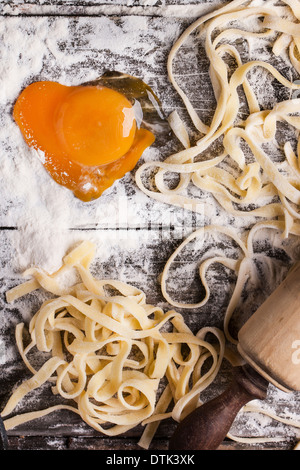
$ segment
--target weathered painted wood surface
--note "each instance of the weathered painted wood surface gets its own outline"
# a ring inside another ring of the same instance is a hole
[[[0,404],[6,401],[15,383],[29,376],[15,348],[14,327],[21,320],[27,322],[40,304],[42,294],[34,293],[12,305],[6,305],[5,290],[21,281],[22,270],[32,263],[41,261],[46,269],[58,266],[65,250],[77,241],[87,237],[97,243],[97,258],[93,266],[96,277],[116,278],[133,284],[146,291],[148,302],[169,308],[161,295],[159,276],[168,258],[187,234],[206,223],[218,220],[221,211],[210,196],[202,195],[203,214],[195,214],[150,200],[136,188],[133,174],[128,174],[96,201],[86,204],[74,199],[72,195],[52,182],[39,162],[26,148],[12,119],[12,106],[21,88],[36,80],[53,80],[72,85],[96,78],[105,70],[119,70],[143,78],[159,96],[166,115],[175,108],[184,113],[184,108],[168,81],[166,67],[168,52],[178,36],[201,12],[219,3],[214,1],[114,2],[86,1],[15,1],[0,2],[0,50],[1,62],[0,87],[0,156],[2,169],[0,207],[1,310],[0,329]],[[16,449],[136,449],[141,426],[114,440],[101,436],[68,412],[59,412],[9,431],[10,447]],[[258,273],[256,283],[250,286],[232,323],[232,330],[235,334],[243,322],[278,284],[299,252],[298,241],[282,241],[279,235],[272,235],[256,245]],[[192,92],[194,104],[207,122],[211,119],[215,102],[208,78],[208,65],[203,49],[190,39],[181,52],[176,64],[176,73],[188,91]],[[169,287],[172,293],[189,302],[200,298],[203,293],[197,278],[197,265],[202,255],[222,251],[238,257],[238,249],[227,240],[209,237],[186,251],[177,268]],[[222,328],[223,318],[235,281],[234,275],[226,269],[218,269],[210,274],[212,293],[209,302],[200,310],[182,310],[187,322],[195,332],[203,326],[212,325]],[[290,449],[297,438],[297,431],[262,416],[250,413],[238,415],[233,427],[233,434],[247,437],[264,435],[286,437],[283,443],[256,445],[225,442],[221,449],[257,448],[272,449]],[[299,394],[285,395],[271,386],[265,406],[293,417],[300,414]],[[142,161],[153,158],[162,159],[181,147],[171,135],[159,135],[153,147],[145,152]],[[58,402],[47,386],[31,395],[21,407],[20,411],[34,410]],[[151,448],[165,450],[174,425],[169,419],[161,424]],[[204,397],[209,398],[222,391],[230,379],[231,367],[225,363],[221,373]],[[240,230],[243,224],[222,214],[222,221]],[[20,181],[24,181],[24,171],[29,185],[20,188]],[[46,215],[41,226],[41,203]],[[202,89],[201,94],[193,93],[194,89]]]

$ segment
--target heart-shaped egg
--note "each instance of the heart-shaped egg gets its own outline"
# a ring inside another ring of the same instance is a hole
[[[55,181],[73,191],[74,195],[85,202],[97,198],[118,179],[134,168],[145,149],[155,141],[154,130],[163,119],[159,101],[149,86],[139,79],[119,72],[107,72],[95,81],[76,86],[68,86],[50,81],[33,82],[22,91],[15,104],[13,114],[27,144],[38,151],[44,166]]]

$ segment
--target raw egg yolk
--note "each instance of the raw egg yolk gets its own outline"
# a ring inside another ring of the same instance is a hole
[[[28,145],[44,153],[43,164],[56,182],[71,189],[77,197],[85,201],[97,198],[117,179],[123,177],[125,173],[133,169],[145,149],[153,143],[155,139],[153,134],[145,129],[137,129],[133,106],[124,95],[110,88],[99,86],[77,86],[69,87],[53,82],[36,82],[25,88],[17,100],[14,109],[14,118],[21,130],[25,140]]]
[[[136,125],[133,108],[127,98],[118,92],[109,88],[90,87],[79,87],[65,97],[57,113],[56,126],[57,133],[63,148],[73,161],[91,166],[106,164],[119,159],[130,149],[135,135]]]

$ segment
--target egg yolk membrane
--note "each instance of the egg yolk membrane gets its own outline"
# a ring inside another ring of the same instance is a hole
[[[87,87],[76,88],[66,96],[57,113],[56,131],[63,148],[72,160],[82,164],[94,166],[110,163],[117,160],[127,153],[132,145],[136,130],[136,123],[133,109],[130,103],[123,95],[109,88]]]
[[[13,115],[28,145],[44,153],[43,164],[54,180],[58,183],[72,190],[79,199],[86,201],[99,197],[116,179],[120,179],[129,171],[133,169],[145,149],[153,143],[155,139],[153,133],[146,129],[138,128],[133,107],[130,101],[121,93],[113,89],[103,86],[67,86],[54,82],[34,82],[23,90],[16,102]]]

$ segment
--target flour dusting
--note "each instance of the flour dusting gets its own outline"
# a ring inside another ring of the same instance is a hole
[[[133,173],[116,182],[97,200],[86,204],[75,198],[72,192],[56,184],[43,168],[43,153],[28,149],[12,117],[13,105],[22,88],[37,80],[53,80],[68,85],[75,85],[98,78],[105,70],[116,70],[140,77],[153,88],[161,100],[166,115],[175,108],[185,118],[184,107],[169,83],[166,70],[167,53],[179,35],[200,12],[199,4],[182,1],[182,5],[170,5],[165,1],[161,2],[161,16],[152,17],[148,12],[158,4],[153,0],[145,0],[139,4],[148,11],[137,10],[134,16],[108,16],[116,11],[112,1],[106,8],[107,15],[84,17],[37,16],[33,17],[3,16],[0,21],[0,111],[0,148],[1,170],[0,222],[2,227],[0,253],[3,280],[1,306],[3,312],[0,331],[0,362],[2,369],[4,393],[8,392],[7,377],[14,377],[20,359],[11,341],[14,325],[20,321],[28,321],[37,309],[43,297],[43,293],[35,293],[15,306],[7,306],[4,299],[5,291],[20,281],[24,270],[31,266],[39,266],[53,273],[60,265],[62,257],[73,245],[85,239],[93,240],[97,247],[96,261],[93,267],[97,277],[114,278],[134,284],[145,291],[151,302],[168,308],[161,295],[159,278],[166,261],[185,236],[200,226],[213,223],[233,228],[238,233],[246,233],[255,221],[255,217],[235,218],[221,209],[210,195],[200,194],[203,213],[193,214],[188,210],[171,207],[149,199],[136,188]],[[284,241],[280,235],[271,230],[264,230],[255,239],[256,266],[241,308],[241,321],[245,319],[282,280],[291,264],[300,258],[300,246],[296,236]],[[190,92],[198,111],[210,119],[213,114],[215,103],[209,82],[204,55],[199,54],[198,38],[190,38],[188,47],[183,47],[175,64],[178,81]],[[169,286],[173,292],[188,296],[200,292],[197,271],[202,248],[204,256],[227,253],[238,257],[238,251],[230,241],[211,236],[199,247],[190,247],[185,263],[176,265]],[[232,274],[221,270],[208,272],[212,288],[212,299],[202,311],[183,313],[194,328],[216,323],[221,326],[225,309],[234,285]],[[263,431],[290,437],[300,436],[299,430],[281,425],[262,415],[239,413],[232,431],[237,433],[246,431],[251,435],[259,435]],[[257,68],[249,78],[261,106],[267,108],[273,105],[277,98],[267,73]],[[299,416],[299,395],[287,396],[271,386],[265,406],[273,408],[278,404],[279,412],[291,417]],[[145,151],[142,161],[162,160],[172,152],[182,148],[173,136],[158,136],[157,143]],[[270,45],[268,41],[253,37],[241,45],[242,59],[270,59]],[[272,58],[276,65],[284,67],[290,79],[298,79],[290,72],[288,57]],[[200,10],[207,11],[220,2],[205,2]],[[274,5],[272,1],[254,0],[253,5]],[[6,4],[6,13],[14,14],[13,6]],[[282,99],[289,96],[290,91],[280,90]],[[39,397],[32,397],[33,405],[39,404]],[[121,2],[124,8],[135,2]],[[48,7],[48,1],[40,1]],[[253,30],[258,27],[253,21]],[[275,154],[281,148],[274,148]]]

